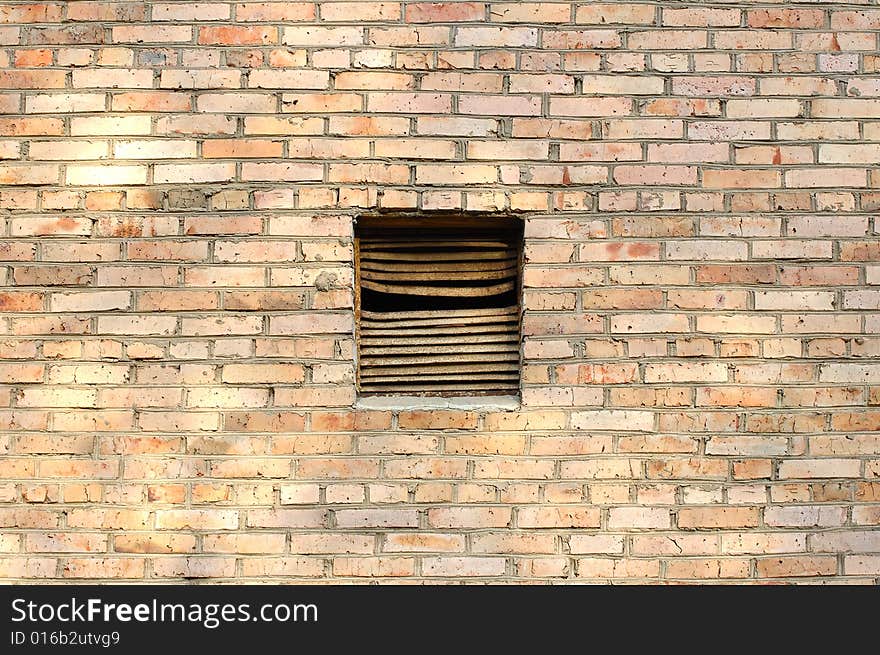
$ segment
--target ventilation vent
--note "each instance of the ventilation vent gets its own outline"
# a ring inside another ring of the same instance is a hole
[[[478,216],[441,218],[414,215],[390,217],[364,217],[358,220],[356,235],[358,307],[358,383],[361,394],[434,395],[497,395],[518,393],[520,374],[520,318],[521,224],[517,219]]]

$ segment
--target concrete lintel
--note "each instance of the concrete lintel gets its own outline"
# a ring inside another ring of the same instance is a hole
[[[369,396],[356,399],[355,409],[382,410],[413,410],[436,409],[501,411],[511,411],[520,409],[520,399],[516,396],[472,396],[448,397],[395,396]]]

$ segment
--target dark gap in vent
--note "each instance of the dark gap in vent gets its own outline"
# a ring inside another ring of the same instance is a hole
[[[358,386],[362,394],[465,395],[511,394],[519,391],[520,294],[522,223],[513,217],[401,215],[359,218],[356,231],[358,306]]]
[[[422,298],[415,296],[383,293],[361,288],[361,304],[363,309],[388,312],[409,310],[414,311],[424,308],[424,302]],[[489,302],[498,307],[515,305],[519,302],[515,291],[499,295],[482,298],[436,298],[432,306],[435,309],[458,309],[462,308],[471,309],[490,306]]]

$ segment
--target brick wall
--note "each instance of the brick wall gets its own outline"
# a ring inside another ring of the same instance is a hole
[[[756,2],[665,2],[0,2],[0,576],[12,579],[242,580],[821,581],[876,582],[880,575],[880,131],[880,8],[875,0],[773,4]],[[353,381],[352,218],[367,210],[521,211],[526,223],[522,406],[517,410],[357,409]]]

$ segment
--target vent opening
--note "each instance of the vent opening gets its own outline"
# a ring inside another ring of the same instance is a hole
[[[522,223],[513,217],[404,215],[361,217],[356,226],[358,389],[362,395],[506,395],[518,393],[520,377],[520,298],[522,251]]]

